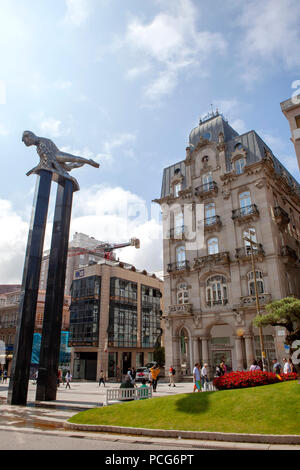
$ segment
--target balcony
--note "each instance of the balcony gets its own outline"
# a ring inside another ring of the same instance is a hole
[[[227,265],[230,263],[230,259],[229,252],[221,252],[213,254],[212,254],[201,257],[195,258],[194,263],[194,269],[201,268],[208,265]]]
[[[238,260],[243,261],[251,261],[251,247],[249,246],[243,246],[245,247],[238,248],[237,247],[235,256]],[[255,259],[262,260],[265,255],[264,250],[262,244],[258,244],[255,246],[253,246],[253,255]]]
[[[167,272],[176,272],[180,271],[189,270],[190,268],[189,263],[186,259],[185,261],[179,261],[171,263],[168,264],[167,268]]]
[[[192,304],[177,304],[175,305],[170,305],[168,309],[168,315],[190,315],[192,312]]]
[[[228,299],[224,298],[225,299],[211,300],[206,300],[206,306],[209,307],[223,306],[227,304],[228,303]]]
[[[284,259],[283,258],[284,263],[288,263],[297,261],[298,259],[297,253],[295,250],[288,246],[282,246],[281,249],[280,254]]]
[[[242,307],[245,306],[256,306],[256,296],[254,295],[250,295],[248,296],[244,296],[240,298],[240,304]],[[263,293],[262,293],[258,295],[259,303],[259,305],[265,305],[271,302],[271,294]]]
[[[221,228],[222,224],[220,216],[216,215],[215,216],[209,217],[204,219],[204,227],[205,231],[209,232],[210,231],[219,231]]]
[[[200,197],[200,199],[203,199],[207,197],[216,196],[218,192],[218,187],[216,182],[212,181],[207,183],[206,183],[196,188],[195,189],[195,195]]]
[[[254,204],[252,204],[247,206],[236,209],[232,211],[232,219],[238,223],[242,223],[250,220],[254,220],[259,216],[259,212],[257,206]]]
[[[279,226],[283,227],[287,225],[290,221],[290,219],[288,213],[283,209],[279,206],[277,206],[273,208],[273,212],[275,221]]]

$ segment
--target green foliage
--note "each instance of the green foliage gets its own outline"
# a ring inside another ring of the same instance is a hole
[[[266,306],[267,315],[260,315],[256,316],[253,322],[256,327],[263,327],[268,325],[285,327],[287,329],[288,333],[286,337],[285,344],[291,345],[295,340],[300,339],[300,300],[296,298],[292,297],[287,297],[280,300],[274,301],[267,305]]]

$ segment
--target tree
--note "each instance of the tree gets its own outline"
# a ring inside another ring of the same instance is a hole
[[[155,348],[153,356],[154,357],[154,361],[161,365],[162,367],[165,363],[165,348],[158,345]]]
[[[285,344],[290,346],[290,357],[298,349],[300,338],[300,300],[293,297],[287,297],[280,300],[274,301],[265,306],[267,314],[263,315],[257,315],[253,321],[253,324],[257,327],[262,327],[270,325],[284,327],[288,332],[285,339]]]

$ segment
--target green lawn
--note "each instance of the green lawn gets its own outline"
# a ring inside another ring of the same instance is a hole
[[[167,429],[197,431],[226,432],[272,434],[300,434],[300,386],[297,381],[280,383],[252,388],[213,392],[183,394],[111,405],[106,407],[93,409],[81,412],[72,417],[68,422],[82,424],[96,424],[158,429]]]

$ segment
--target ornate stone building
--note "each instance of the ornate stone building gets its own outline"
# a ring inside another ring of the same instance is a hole
[[[297,182],[277,159],[254,130],[240,136],[218,112],[208,115],[190,134],[185,160],[164,169],[161,196],[156,202],[161,205],[164,224],[163,252],[164,256],[164,329],[166,353],[166,368],[172,364],[180,374],[191,373],[195,361],[208,362],[211,371],[223,358],[228,367],[241,370],[249,367],[254,358],[260,359],[261,353],[258,329],[254,328],[252,322],[257,313],[255,292],[254,271],[259,297],[259,307],[263,315],[265,303],[290,295],[300,296],[299,258],[300,225],[299,221],[300,205],[300,188]],[[273,358],[282,358],[287,354],[283,343],[285,330],[270,328],[263,329],[266,357],[269,367]],[[254,242],[252,258],[249,239]]]

